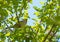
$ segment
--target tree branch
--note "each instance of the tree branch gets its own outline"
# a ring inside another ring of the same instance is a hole
[[[55,25],[54,23],[52,27],[44,39],[43,42],[45,42],[48,37],[48,36],[51,32],[55,26]]]
[[[53,41],[51,39],[54,37],[57,32],[58,32],[59,28],[57,28],[56,32],[53,34],[49,40],[49,41]]]

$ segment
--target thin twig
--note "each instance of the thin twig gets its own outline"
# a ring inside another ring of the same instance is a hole
[[[6,25],[7,27],[3,30],[8,29],[11,31],[12,31],[5,21],[4,22]]]
[[[16,17],[18,22],[19,22],[19,18],[17,12],[16,8],[17,9],[16,7],[15,11],[16,9]]]

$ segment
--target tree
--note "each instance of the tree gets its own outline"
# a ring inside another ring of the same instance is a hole
[[[31,3],[33,1],[31,0],[16,0],[18,1],[14,0],[0,0],[0,42],[5,42],[5,40],[9,42],[16,42],[14,41],[23,42],[25,41],[26,42],[31,42],[29,41],[34,42],[56,42],[60,39],[60,35],[56,33],[60,32],[59,29],[60,31],[60,18],[59,20],[60,16],[60,2],[59,4],[60,0],[47,0],[47,2],[45,2],[43,6],[41,7],[43,8],[39,8],[35,6],[34,5],[34,9],[37,11],[33,13],[35,14],[33,15],[35,15],[39,18],[37,19],[33,18],[31,19],[35,21],[34,25],[35,24],[36,25],[32,26],[27,25],[28,19],[30,19],[29,14],[28,16],[29,12],[28,14],[28,7],[29,9],[28,3]]]

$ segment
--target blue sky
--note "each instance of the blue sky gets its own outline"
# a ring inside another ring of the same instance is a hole
[[[46,0],[41,1],[43,0],[33,0],[31,5],[29,2],[30,9],[29,7],[28,11],[30,18],[34,18],[38,19],[37,18],[34,14],[34,12],[37,10],[34,10],[33,6],[38,6],[36,7],[41,8],[43,6],[39,3],[42,2],[46,2]],[[33,25],[33,22],[35,22],[31,19],[29,19],[28,24],[29,25]]]
[[[37,10],[34,10],[33,6],[37,6],[40,7],[42,6],[38,3],[41,1],[37,0],[39,1],[36,0],[33,0],[32,4],[29,3],[30,9],[29,7],[28,11],[30,18],[37,18],[34,14],[34,12]],[[30,19],[29,20],[28,25],[33,25],[33,23],[34,21]]]

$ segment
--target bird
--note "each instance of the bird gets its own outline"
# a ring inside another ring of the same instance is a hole
[[[27,19],[23,19],[23,20],[16,23],[13,27],[14,28],[24,28],[25,27],[27,23]]]

